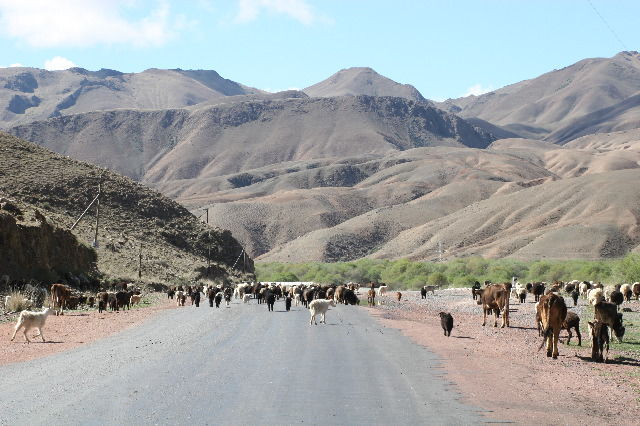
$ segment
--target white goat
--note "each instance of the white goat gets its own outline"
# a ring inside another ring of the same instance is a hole
[[[45,308],[42,312],[22,311],[19,316],[11,341],[13,341],[19,328],[24,328],[23,333],[26,341],[30,343],[27,333],[30,329],[35,328],[38,330],[38,334],[33,337],[37,337],[40,336],[43,342],[46,342],[42,333],[42,328],[44,327],[47,316],[54,311],[50,308]]]
[[[377,288],[378,296],[386,296],[386,292],[388,287],[387,285],[382,285]]]
[[[310,325],[314,324],[317,325],[316,319],[316,315],[319,314],[321,315],[321,322],[326,324],[325,315],[330,306],[336,307],[336,302],[332,299],[316,299],[309,303],[309,308],[311,316],[310,321]]]
[[[299,306],[300,300],[300,294],[296,293],[295,292],[294,298],[295,306]]]

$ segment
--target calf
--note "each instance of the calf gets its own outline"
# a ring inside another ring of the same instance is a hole
[[[44,344],[45,340],[42,331],[48,316],[53,310],[50,308],[45,308],[42,312],[22,311],[19,316],[11,341],[15,339],[16,334],[19,329],[23,327],[23,334],[27,343],[31,342],[26,334],[30,329],[35,328],[38,330],[38,334],[34,337],[40,336]]]
[[[537,306],[537,310],[542,324],[543,336],[543,341],[539,348],[540,350],[546,343],[547,357],[552,357],[557,360],[558,354],[558,344],[559,334],[567,315],[567,309],[563,298],[554,293],[550,293],[541,297]]]
[[[588,323],[592,338],[592,360],[596,362],[606,362],[608,358],[609,344],[609,333],[607,325],[605,323],[596,320],[596,321]],[[603,356],[603,352],[606,347],[606,356]]]
[[[620,289],[620,291],[623,295],[624,299],[628,302],[630,301],[633,294],[632,288],[631,284],[623,284]]]
[[[622,342],[623,336],[624,338],[625,328],[622,324],[622,314],[617,312],[617,306],[613,303],[602,301],[594,306],[595,308],[595,320],[604,323],[612,329],[616,336],[619,342]]]
[[[578,340],[578,346],[581,346],[581,335],[579,327],[580,320],[578,315],[572,311],[568,311],[565,319],[562,325],[562,329],[567,330],[568,334],[568,339],[566,343],[569,344],[572,337],[571,327],[575,330]]]
[[[441,321],[441,325],[444,331],[444,335],[450,337],[451,331],[453,327],[454,324],[452,315],[449,313],[444,312],[440,312],[439,314]]]
[[[130,309],[130,294],[124,291],[117,291],[115,295],[117,301],[118,309],[122,308],[124,311],[124,308]]]
[[[368,296],[367,298],[368,302],[368,306],[371,307],[375,306],[375,297],[376,293],[374,289],[370,289],[369,291],[368,289]]]
[[[471,289],[472,290],[472,294],[473,300],[477,300],[477,299],[479,296],[480,295],[476,292],[481,289],[481,286],[479,282],[477,281],[475,281],[475,282]],[[421,294],[424,296],[421,298],[426,298],[426,289],[422,288],[421,290]]]
[[[51,306],[55,311],[57,306],[56,315],[64,315],[64,308],[66,300],[71,296],[71,289],[63,284],[53,284],[50,289],[51,295]]]
[[[396,292],[397,301],[400,302],[402,297],[402,293],[400,292]]]
[[[574,307],[578,305],[577,304],[579,296],[579,291],[577,290],[573,290],[571,293],[571,297],[573,301],[574,305],[573,305]]]
[[[421,299],[426,299],[426,296],[427,292],[425,288],[423,286],[420,290],[421,295]],[[473,298],[476,299],[475,294],[474,292]],[[472,288],[472,292],[473,294],[473,290]]]
[[[130,296],[130,305],[140,304],[142,300],[142,295],[138,295],[134,294]]]
[[[539,301],[541,297],[545,292],[545,285],[541,282],[533,282],[531,288],[530,292],[534,295],[534,299],[537,303]]]

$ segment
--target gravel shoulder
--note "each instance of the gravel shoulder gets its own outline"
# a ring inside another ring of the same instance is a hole
[[[49,315],[43,331],[46,342],[41,342],[40,337],[32,338],[38,331],[32,330],[27,334],[32,343],[26,344],[21,328],[12,343],[10,340],[16,324],[17,316],[11,321],[0,323],[0,365],[8,364],[36,359],[72,349],[85,344],[107,337],[130,327],[141,323],[152,317],[159,312],[175,307],[175,302],[167,299],[165,294],[152,294],[144,297],[149,303],[130,310],[114,312],[106,311],[98,313],[97,309],[66,311],[64,316]]]
[[[538,351],[541,340],[534,326],[535,304],[531,299],[524,304],[511,301],[510,318],[511,327],[507,329],[493,328],[493,318],[483,328],[481,310],[472,299],[470,289],[446,289],[421,300],[419,292],[404,292],[400,303],[387,296],[384,304],[368,310],[384,326],[398,329],[415,342],[428,348],[441,357],[448,376],[464,396],[464,400],[486,410],[491,417],[527,424],[593,424],[602,422],[608,424],[637,424],[640,412],[640,363],[636,356],[610,350],[608,364],[593,363],[590,359],[590,337],[583,333],[582,347],[577,346],[575,334],[569,346],[561,342],[558,360],[547,358],[545,350]],[[454,316],[454,327],[451,337],[444,337],[438,315],[439,311],[448,311]],[[591,319],[585,300],[580,300],[578,308],[572,308],[573,302],[567,299],[567,306],[580,315],[581,323]],[[562,332],[560,341],[565,343],[568,333]],[[636,301],[633,310],[638,310],[640,306]]]

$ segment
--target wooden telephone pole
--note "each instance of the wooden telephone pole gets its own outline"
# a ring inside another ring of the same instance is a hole
[[[102,182],[100,181],[98,185],[98,195],[96,198],[96,212],[95,233],[94,237],[93,246],[94,248],[98,248],[99,245],[98,240],[99,219],[100,211],[100,199],[99,199],[101,192],[101,186]]]

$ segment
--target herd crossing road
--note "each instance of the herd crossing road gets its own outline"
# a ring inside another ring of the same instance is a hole
[[[85,346],[45,358],[0,367],[0,425],[79,424],[222,424],[245,425],[331,424],[362,425],[468,424],[486,421],[474,407],[464,405],[446,380],[437,357],[403,336],[397,330],[382,327],[362,308],[340,305],[327,312],[327,325],[309,326],[309,311],[300,305],[285,313],[283,301],[276,302],[276,312],[268,312],[266,304],[258,305],[253,299],[249,305],[235,302],[230,307],[210,308],[206,303],[197,308],[189,306],[163,312],[141,325]]]

